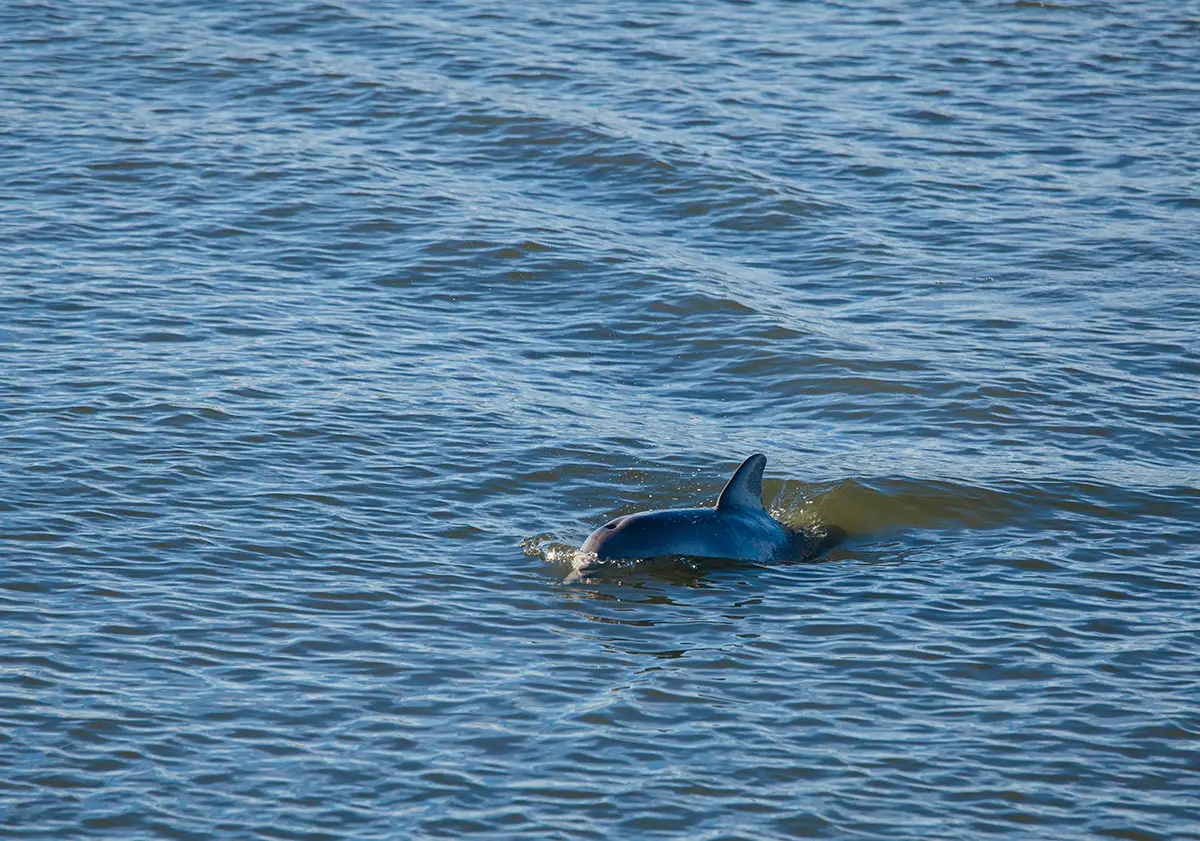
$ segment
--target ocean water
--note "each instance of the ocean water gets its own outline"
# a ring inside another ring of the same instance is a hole
[[[0,835],[19,839],[832,838],[1200,839],[1200,8],[1194,2],[640,3],[15,2],[0,5]],[[684,561],[568,583],[573,547],[614,513],[710,502],[745,455],[767,454],[766,500],[776,517],[807,529],[845,528],[847,540],[812,563],[767,565]]]

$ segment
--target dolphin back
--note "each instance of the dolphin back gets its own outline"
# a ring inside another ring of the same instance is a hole
[[[767,458],[761,454],[755,454],[748,457],[734,473],[721,493],[716,505],[718,511],[730,511],[737,509],[756,511],[765,511],[762,504],[762,480]]]

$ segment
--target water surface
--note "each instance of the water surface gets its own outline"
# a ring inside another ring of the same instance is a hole
[[[1200,443],[1199,12],[1191,3],[609,4],[540,9],[510,4],[220,3],[8,3],[0,12],[0,769],[0,821],[17,838],[976,838],[1199,839]],[[756,450],[769,455],[765,499],[789,523],[846,528],[849,539],[814,565],[675,565],[565,586],[570,548],[613,513],[711,502],[736,464]]]

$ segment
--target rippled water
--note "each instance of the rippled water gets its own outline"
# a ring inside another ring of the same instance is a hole
[[[8,3],[0,7],[0,813],[5,835],[34,838],[981,838],[1199,839],[1200,753],[1200,257],[1200,10],[1192,3],[749,4],[219,3]],[[711,502],[738,461],[755,450],[769,455],[765,496],[775,515],[796,525],[844,527],[848,540],[812,565],[677,563],[564,585],[573,547],[612,513]]]

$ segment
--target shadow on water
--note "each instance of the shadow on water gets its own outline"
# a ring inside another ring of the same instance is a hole
[[[1002,527],[1011,523],[1026,507],[1026,503],[1012,493],[953,482],[921,482],[904,478],[863,479],[851,478],[818,486],[789,482],[783,482],[771,507],[773,515],[786,523],[805,530],[824,524],[836,524],[849,535],[862,536],[916,529],[962,529],[979,530]]]

